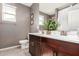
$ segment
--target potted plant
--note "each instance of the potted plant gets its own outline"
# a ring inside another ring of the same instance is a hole
[[[51,20],[44,21],[43,27],[45,31],[46,30],[48,35],[49,33],[50,35],[51,31],[53,31],[57,30],[58,24],[59,23],[55,20],[49,19]]]

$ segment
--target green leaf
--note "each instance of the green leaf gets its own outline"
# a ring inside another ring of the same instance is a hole
[[[58,26],[58,25],[57,21],[51,19],[51,20],[44,21],[43,28],[46,30],[53,31],[51,30],[56,30]]]

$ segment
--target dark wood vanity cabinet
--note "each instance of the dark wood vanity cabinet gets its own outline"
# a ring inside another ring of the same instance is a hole
[[[57,40],[52,38],[52,39],[38,36],[33,35],[29,35],[29,53],[30,51],[31,55],[38,56],[45,56],[43,55],[48,56],[46,55],[51,56],[79,56],[79,44],[69,42]]]
[[[61,43],[59,44],[61,44],[59,48],[59,52],[62,53],[64,53],[66,55],[75,56],[79,56],[79,44],[71,43],[72,42],[67,42],[61,41]]]
[[[47,46],[46,44],[46,40],[44,40],[45,38],[39,37],[39,36],[29,35],[29,51],[31,53],[31,55],[33,55],[33,56],[41,56],[41,55],[44,56],[44,55],[46,56],[46,55],[52,55],[52,51],[50,47]],[[42,40],[43,39],[43,40]]]
[[[55,39],[49,39],[48,38],[47,43],[51,48],[54,48],[54,52],[55,51],[57,56],[61,56],[59,55],[64,56],[79,56],[79,44],[69,42],[57,40]]]
[[[41,47],[40,40],[41,42],[40,37],[35,36],[31,35],[28,37],[30,38],[29,41],[29,53],[30,51],[31,55],[36,56],[37,54],[37,56],[41,55]]]

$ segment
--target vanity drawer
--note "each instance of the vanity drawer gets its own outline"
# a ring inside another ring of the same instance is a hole
[[[50,47],[54,48],[58,48],[60,45],[60,41],[58,41],[54,39],[47,39],[47,43]]]
[[[62,42],[61,40],[61,46],[59,47],[59,51],[62,52],[72,55],[79,55],[79,45],[74,43],[68,42],[63,42],[65,41]]]

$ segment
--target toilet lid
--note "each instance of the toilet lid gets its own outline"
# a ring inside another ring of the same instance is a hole
[[[18,42],[23,43],[27,43],[29,41],[27,40],[21,40]]]

